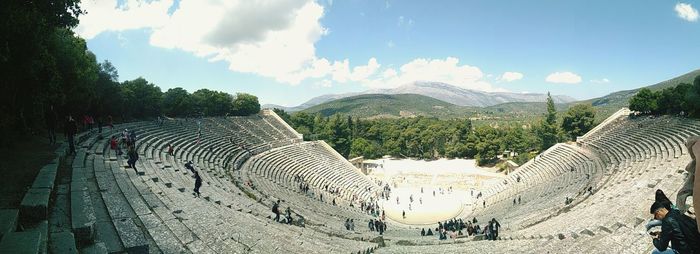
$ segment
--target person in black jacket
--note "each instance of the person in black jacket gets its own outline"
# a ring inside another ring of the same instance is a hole
[[[274,203],[272,207],[272,211],[275,215],[274,221],[279,222],[280,217],[279,204],[279,199],[278,201]]]
[[[195,172],[194,175],[195,180],[194,195],[196,197],[200,197],[201,195],[200,191],[199,190],[202,184],[202,180],[198,172]]]
[[[499,222],[494,218],[493,217],[489,224],[489,232],[491,232],[491,240],[496,240],[498,236],[498,232],[499,232],[501,226]]]
[[[689,217],[682,214],[677,209],[668,209],[668,205],[658,201],[653,203],[650,209],[650,213],[653,214],[655,219],[662,221],[661,229],[661,233],[651,233],[653,239],[653,243],[656,249],[653,253],[657,253],[665,251],[669,249],[669,241],[671,244],[672,250],[680,254],[700,254],[700,232],[698,232],[696,222]]]
[[[69,153],[75,155],[76,153],[75,146],[74,137],[77,133],[77,126],[75,121],[71,115],[68,115],[66,119],[64,134],[66,137],[68,141],[69,145]]]
[[[138,171],[136,168],[136,163],[139,158],[138,154],[134,146],[130,146],[127,155],[128,155],[128,159],[127,162],[129,167],[134,169],[137,173]]]

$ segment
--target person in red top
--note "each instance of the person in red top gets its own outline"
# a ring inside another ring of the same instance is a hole
[[[114,150],[118,149],[117,148],[117,144],[118,145],[115,137],[113,136],[112,135],[110,142],[110,148]]]
[[[112,150],[116,150],[118,155],[121,155],[122,153],[117,141],[116,137],[114,136],[113,135],[110,141],[110,147]]]

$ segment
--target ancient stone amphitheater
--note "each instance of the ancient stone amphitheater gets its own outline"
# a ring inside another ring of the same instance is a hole
[[[108,142],[93,131],[79,134],[79,152],[71,161],[65,159],[65,146],[57,152],[57,159],[42,169],[18,210],[0,210],[0,253],[115,253],[401,253],[647,253],[653,247],[643,228],[655,189],[660,188],[673,197],[687,175],[683,169],[690,159],[682,142],[689,136],[700,134],[700,121],[674,117],[628,117],[628,111],[621,111],[573,144],[558,144],[518,169],[503,182],[483,192],[485,197],[471,210],[464,211],[463,218],[475,217],[481,221],[497,217],[503,227],[498,241],[484,241],[477,237],[461,237],[454,240],[439,241],[433,237],[420,237],[419,230],[390,220],[383,238],[367,229],[367,222],[374,217],[360,211],[358,201],[374,196],[380,188],[322,141],[307,142],[271,111],[264,111],[257,115],[246,117],[209,118],[187,121],[183,119],[167,120],[161,125],[155,122],[136,122],[115,126],[115,132],[125,129],[135,130],[138,135],[137,147],[140,158],[136,165],[138,172],[126,167],[126,159],[110,149]],[[273,222],[271,208],[276,200],[281,200],[280,210],[290,207],[295,219],[304,217],[305,227]],[[185,161],[193,161],[203,179],[202,198],[193,198],[193,174],[184,167]],[[299,175],[308,182],[313,195],[301,193],[295,179]],[[355,232],[346,231],[343,224],[347,218],[355,219]],[[334,195],[325,190],[326,185],[340,189]],[[167,153],[169,143],[176,147],[173,157]],[[512,205],[515,197],[521,197],[522,204]],[[573,203],[565,204],[566,198],[573,198]],[[68,167],[59,171],[59,163]]]

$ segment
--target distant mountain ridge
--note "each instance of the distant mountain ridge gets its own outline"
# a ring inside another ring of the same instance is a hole
[[[298,111],[327,113],[336,112],[367,117],[382,116],[400,116],[394,109],[400,105],[402,111],[415,113],[415,115],[429,114],[435,114],[440,117],[452,117],[469,114],[495,114],[500,115],[509,113],[511,117],[516,115],[524,117],[538,115],[544,112],[546,94],[488,93],[459,88],[447,84],[436,82],[415,82],[393,89],[372,90],[359,93],[354,93],[327,95],[316,97],[303,104],[293,108],[277,107],[291,112]],[[629,99],[641,89],[646,88],[657,91],[683,83],[692,83],[695,77],[700,76],[700,69],[654,84],[628,90],[617,91],[601,97],[578,101],[566,96],[553,96],[558,110],[564,110],[576,104],[589,103],[595,107],[597,112],[596,119],[602,120],[623,107],[627,107]],[[405,103],[407,98],[417,99],[418,97],[399,96],[394,98],[373,96],[362,97],[373,93],[388,95],[395,95],[416,94],[424,96],[430,94],[429,98],[447,103],[453,106],[446,106],[421,97],[422,109],[411,103]],[[476,104],[492,104],[489,106],[468,106],[460,105],[465,103],[459,100],[474,100]],[[391,109],[384,112],[379,111],[382,103],[391,103]],[[431,110],[424,106],[429,104],[439,106]],[[364,107],[359,106],[358,101],[369,104]],[[263,107],[276,107],[270,105],[266,105]],[[348,109],[363,109],[358,111]],[[487,101],[482,101],[487,97]]]
[[[416,81],[391,89],[378,89],[355,93],[333,94],[318,96],[300,105],[293,107],[287,107],[271,104],[262,105],[263,107],[270,108],[279,108],[289,112],[300,111],[327,102],[335,100],[359,95],[370,94],[417,94],[426,96],[460,106],[481,107],[486,107],[504,103],[515,102],[541,102],[546,100],[546,94],[528,93],[486,92],[462,88],[445,83],[437,82]],[[575,101],[575,99],[568,96],[560,95],[553,95],[554,103],[566,103]]]
[[[415,94],[363,94],[330,101],[303,110],[303,112],[314,114],[318,113],[324,116],[330,116],[337,113],[362,118],[389,118],[404,117],[427,116],[442,118],[456,118],[475,113],[475,108],[459,106],[427,96]]]

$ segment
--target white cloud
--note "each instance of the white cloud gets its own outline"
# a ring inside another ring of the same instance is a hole
[[[478,67],[459,64],[459,59],[453,57],[449,57],[445,59],[427,59],[421,58],[415,59],[401,66],[398,71],[392,68],[386,69],[379,77],[369,78],[362,82],[366,86],[373,88],[393,88],[408,83],[416,81],[430,81],[446,83],[465,88],[484,91],[505,91],[504,89],[496,88],[489,83],[483,80],[484,75]]]
[[[105,31],[122,31],[135,29],[161,27],[167,23],[169,18],[167,11],[173,5],[173,0],[153,1],[149,1],[129,0],[120,5],[117,0],[85,0],[81,2],[81,8],[88,13],[80,16],[80,23],[75,30],[77,34],[86,39],[91,39]]]
[[[179,8],[168,16],[168,11],[172,6],[173,0],[150,1],[130,0],[121,6],[117,6],[117,1],[102,1],[86,0],[82,6],[89,14],[81,16],[81,24],[75,31],[85,38],[90,39],[104,31],[120,31],[145,28],[152,29],[150,44],[157,47],[182,50],[212,61],[226,61],[232,71],[256,74],[261,76],[273,78],[282,83],[296,84],[308,78],[321,78],[329,75],[341,80],[356,80],[379,68],[376,59],[370,59],[368,66],[357,66],[351,71],[347,60],[333,62],[316,56],[315,43],[329,31],[319,23],[324,14],[324,7],[312,0],[285,0],[277,1],[257,0],[253,1],[183,0],[179,3]]]
[[[120,7],[114,0],[109,3],[85,0],[82,7],[90,13],[81,17],[81,24],[75,31],[89,40],[104,31],[122,31],[132,29],[150,29],[152,33],[149,41],[152,46],[181,50],[212,61],[223,61],[229,64],[229,70],[273,78],[279,82],[295,85],[309,78],[321,87],[352,82],[371,87],[394,87],[414,81],[438,81],[476,90],[491,91],[501,91],[484,80],[484,75],[478,67],[460,64],[459,59],[452,57],[444,59],[414,59],[398,68],[382,66],[376,58],[370,58],[365,65],[351,66],[349,59],[330,60],[316,55],[315,43],[329,31],[319,21],[324,16],[324,7],[312,0],[282,0],[278,1],[256,0],[223,1],[215,0],[181,0],[177,9],[168,14],[168,10],[172,7],[172,0],[152,1],[130,0]],[[400,16],[399,24],[409,28],[414,21]]]
[[[693,8],[691,4],[681,3],[677,3],[679,4],[676,4],[674,9],[679,17],[687,21],[693,22],[697,21],[699,16],[698,11],[697,9]]]
[[[548,75],[545,80],[548,82],[553,83],[575,84],[580,83],[583,79],[578,75],[574,73],[570,72],[556,72]]]
[[[596,79],[590,80],[591,83],[600,84],[610,83],[610,80],[606,78],[602,78],[604,79]]]
[[[525,76],[521,73],[517,72],[505,72],[500,76],[499,80],[504,80],[502,81],[510,82],[522,79]]]
[[[212,61],[224,61],[229,63],[229,70],[250,73],[273,78],[280,82],[295,84],[309,77],[302,74],[313,73],[303,69],[315,66],[320,60],[316,58],[314,44],[328,31],[319,23],[324,11],[322,6],[313,1],[302,0],[282,1],[205,1],[183,0],[166,25],[155,30],[150,39],[151,44],[159,47],[180,49],[208,59]]]

